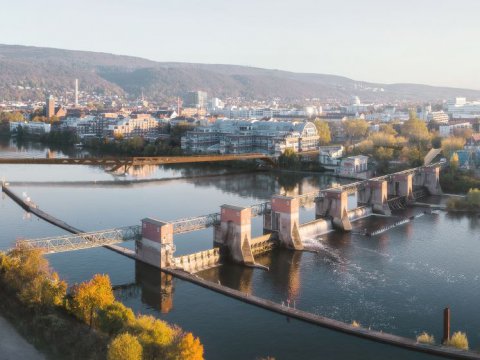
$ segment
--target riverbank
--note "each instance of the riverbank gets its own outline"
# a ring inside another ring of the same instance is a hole
[[[0,289],[0,317],[7,319],[13,331],[17,332],[17,337],[10,335],[14,342],[8,345],[15,356],[10,359],[43,359],[47,358],[62,359],[83,359],[102,360],[106,358],[106,354],[108,342],[108,337],[90,329],[85,325],[72,316],[57,308],[49,309],[31,309],[27,307],[17,299],[15,294],[7,291],[3,285]],[[0,345],[0,352],[2,360],[4,354],[2,350],[6,345]],[[20,355],[25,351],[34,357]],[[28,339],[33,345],[27,343],[24,339]],[[3,336],[1,343],[5,342]],[[24,344],[29,345],[25,349]]]

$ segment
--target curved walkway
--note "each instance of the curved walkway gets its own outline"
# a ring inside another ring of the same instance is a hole
[[[7,320],[0,316],[0,358],[4,360],[16,360],[20,359],[37,360],[45,360],[45,356],[38,351],[35,347],[26,341]]]

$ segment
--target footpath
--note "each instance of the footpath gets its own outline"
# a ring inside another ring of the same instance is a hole
[[[0,359],[5,360],[16,360],[20,359],[39,360],[45,360],[45,356],[38,351],[35,347],[27,342],[6,319],[0,316]]]

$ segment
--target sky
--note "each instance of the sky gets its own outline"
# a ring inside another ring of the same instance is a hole
[[[75,0],[0,0],[0,43],[39,46],[103,52],[144,57],[152,60],[245,65],[266,68],[305,72],[341,75],[357,80],[386,83],[415,83],[480,89],[480,0]]]

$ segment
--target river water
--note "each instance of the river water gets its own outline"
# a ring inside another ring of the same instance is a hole
[[[256,260],[269,267],[270,271],[227,265],[198,274],[207,279],[290,306],[347,322],[357,321],[363,326],[412,338],[423,331],[434,334],[437,341],[441,340],[443,307],[450,306],[452,313],[452,330],[466,330],[472,349],[480,349],[480,313],[477,308],[480,292],[480,218],[440,214],[423,214],[422,209],[416,208],[395,213],[392,218],[374,216],[356,221],[351,234],[330,233],[314,239],[304,239],[317,253],[277,250]],[[183,281],[167,277],[157,270],[102,248],[48,255],[53,268],[71,284],[88,279],[95,273],[109,273],[119,299],[137,312],[149,314],[176,324],[200,337],[208,359],[254,359],[273,355],[277,359],[426,359],[430,357],[355,338],[294,320],[245,304]],[[258,172],[232,173],[234,169],[198,166],[136,169],[130,174],[110,174],[99,168],[83,166],[0,165],[0,178],[6,178],[15,192],[31,198],[42,209],[80,229],[93,230],[138,224],[146,216],[167,220],[218,212],[221,204],[250,205],[268,200],[273,193],[295,194],[329,186],[339,180],[323,175]],[[0,203],[0,249],[8,249],[18,238],[36,238],[63,234],[63,231],[28,214],[3,194]],[[178,255],[212,247],[212,228],[174,237]],[[28,155],[45,156],[46,150],[40,146],[19,148],[11,143],[1,143],[0,156]],[[365,229],[372,230],[398,221],[398,216],[418,215],[413,221],[372,238],[361,235]],[[301,222],[314,219],[314,208],[301,208]],[[255,218],[252,223],[253,237],[262,233],[262,218]],[[166,179],[170,180],[134,184],[124,181],[136,179]],[[67,156],[73,153],[57,152],[55,156]],[[97,182],[106,180],[116,181],[109,184]],[[436,203],[445,199],[429,198]],[[124,246],[133,247],[128,241]]]

